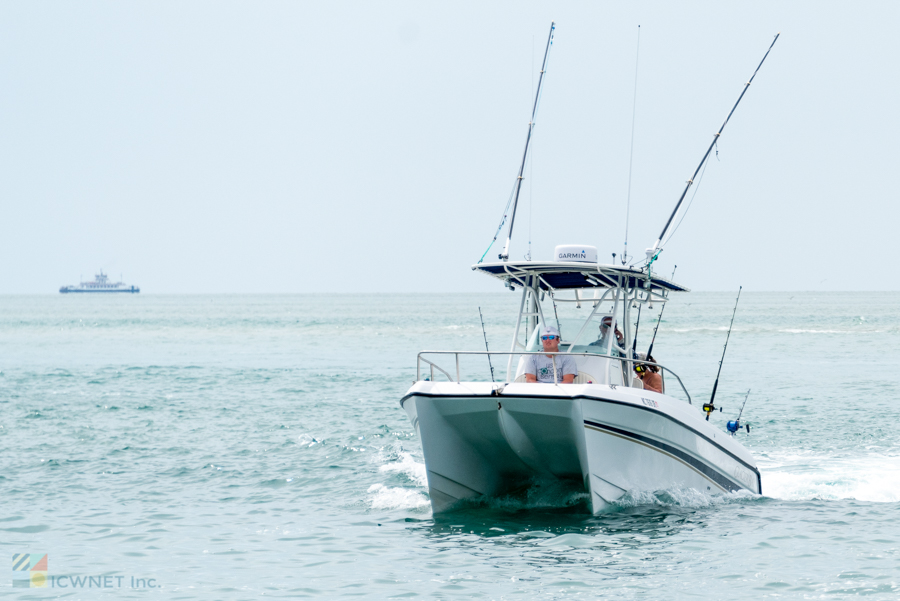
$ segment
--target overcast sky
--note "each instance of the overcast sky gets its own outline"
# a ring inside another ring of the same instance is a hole
[[[776,33],[781,37],[726,129],[685,220],[659,259],[659,274],[678,266],[676,281],[698,290],[898,290],[894,255],[900,216],[897,199],[899,4],[895,2],[569,2],[77,2],[17,2],[0,3],[0,293],[51,293],[103,269],[148,293],[267,292],[425,292],[498,290],[498,282],[470,270],[488,245],[498,225],[520,162],[536,74],[551,20],[558,22],[510,257],[523,258],[530,234],[534,259],[549,259],[556,243],[594,244],[604,260],[623,246],[638,24],[641,28],[629,245],[635,255],[652,245],[695,167]]]

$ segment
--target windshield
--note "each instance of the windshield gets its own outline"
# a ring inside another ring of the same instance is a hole
[[[573,352],[586,352],[604,354],[606,349],[605,345],[600,346],[600,320],[604,315],[596,314],[579,338]],[[560,352],[566,352],[572,342],[586,322],[583,318],[563,318],[558,321],[554,320],[550,325],[559,329],[561,334]],[[540,352],[543,348],[540,339],[540,328],[536,328],[527,345],[526,350],[530,352]]]

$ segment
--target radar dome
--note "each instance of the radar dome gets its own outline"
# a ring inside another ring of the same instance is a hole
[[[597,263],[598,252],[596,246],[580,245],[559,245],[555,247],[554,256],[554,260],[558,262],[580,262]]]

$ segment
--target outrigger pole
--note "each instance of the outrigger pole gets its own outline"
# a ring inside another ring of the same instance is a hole
[[[781,33],[778,33],[748,82],[746,84],[735,104],[729,113],[724,122],[714,137],[712,142],[690,180],[687,181],[686,186],[674,209],[657,240],[652,248],[647,250],[648,267],[656,259],[660,251],[660,247],[670,227],[679,211],[685,197],[712,150],[715,146],[724,129],[738,105],[779,37]]]
[[[636,98],[638,78],[639,55],[640,39],[640,25],[638,25],[637,47],[636,54],[635,81],[633,99],[633,110],[632,123],[629,168],[628,188],[626,206],[626,213],[625,234],[624,247],[621,259],[622,266],[626,264],[628,257],[627,249],[629,217],[630,213],[630,198],[632,179],[633,153],[634,132],[635,128],[636,106]]]
[[[541,93],[543,77],[546,71],[548,57],[555,29],[555,22],[551,22],[551,25],[536,91],[531,118],[529,123],[528,130],[523,157],[517,177],[515,188],[515,194],[512,209],[512,213],[507,240],[499,258],[504,261],[508,261],[508,254],[516,213],[517,204],[522,183],[524,176],[524,172],[535,121],[535,117]]]

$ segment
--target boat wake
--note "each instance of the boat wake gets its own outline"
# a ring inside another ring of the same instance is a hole
[[[379,461],[389,461],[379,466],[379,472],[392,475],[391,480],[400,486],[389,486],[383,483],[372,484],[367,490],[369,504],[372,509],[408,509],[413,510],[430,509],[430,500],[427,494],[427,481],[425,463],[417,462],[410,452],[400,452],[388,459],[383,456],[377,457]]]
[[[540,509],[572,509],[590,513],[589,505],[590,497],[580,482],[559,480],[535,480],[523,487],[518,493],[497,497],[485,497],[460,501],[456,508],[466,508],[483,507],[510,511]]]
[[[424,462],[417,462],[410,452],[399,452],[396,459],[379,467],[379,472],[397,474],[405,478],[410,482],[421,488],[427,489],[427,485],[426,468]]]
[[[590,496],[580,481],[536,480],[526,483],[517,493],[496,497],[482,497],[458,501],[453,510],[484,509],[508,512],[538,509],[559,509],[565,511],[590,512]],[[390,475],[387,482],[372,484],[367,490],[369,506],[373,509],[385,509],[430,510],[425,463],[416,460],[408,451],[379,456],[376,461],[388,461],[379,466],[379,472]],[[650,506],[698,508],[720,504],[758,500],[759,496],[744,490],[725,494],[714,495],[689,488],[676,488],[652,492],[631,491],[611,505],[610,511]]]
[[[900,456],[879,454],[850,457],[815,457],[805,453],[797,453],[779,457],[769,457],[760,466],[765,496],[788,501],[827,500],[851,500],[890,503],[900,502]]]
[[[762,498],[758,495],[746,490],[742,490],[721,494],[714,494],[689,488],[673,488],[654,492],[631,491],[612,504],[612,509],[626,509],[649,506],[695,508],[701,508],[724,504],[752,502]]]
[[[883,503],[900,503],[900,456],[877,454],[854,457],[813,457],[805,453],[794,453],[778,457],[768,457],[767,465],[761,466],[764,496],[760,497],[745,490],[715,495],[689,488],[677,488],[651,492],[631,491],[612,504],[609,511],[651,506],[666,507],[701,508],[723,504],[755,502],[765,498],[787,501],[850,500]],[[372,484],[367,490],[369,506],[374,509],[430,510],[425,464],[415,459],[411,453],[401,452],[379,467],[379,472],[391,475],[390,482]],[[552,508],[588,511],[589,496],[578,482],[552,481],[534,481],[515,494],[493,498],[487,497],[460,502],[458,509],[482,508],[507,511]]]
[[[407,509],[411,510],[422,509],[426,509],[430,510],[430,500],[426,494],[422,491],[414,489],[399,487],[390,487],[377,483],[369,487],[367,491],[369,498],[369,504],[372,509]]]

